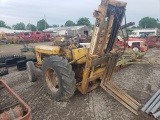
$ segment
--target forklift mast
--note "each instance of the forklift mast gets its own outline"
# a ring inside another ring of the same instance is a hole
[[[102,0],[100,5],[99,6],[98,10],[94,11],[93,15],[96,19],[95,21],[94,30],[92,34],[92,37],[90,47],[86,55],[86,62],[85,67],[83,73],[83,77],[80,85],[76,86],[82,94],[85,94],[90,91],[96,88],[100,85],[100,86],[117,100],[131,111],[136,114],[138,114],[137,111],[140,107],[140,104],[130,96],[126,93],[123,91],[111,81],[111,77],[115,67],[119,58],[122,54],[122,51],[114,51],[113,48],[118,32],[119,29],[121,25],[123,17],[125,13],[125,10],[127,3],[113,0]],[[101,83],[97,82],[97,78],[101,80]]]
[[[122,20],[125,12],[126,3],[117,1],[109,0],[102,0],[101,4],[98,9],[98,11],[95,11],[94,14],[93,14],[96,19],[94,27],[94,31],[93,31],[91,43],[90,50],[90,55],[94,55],[96,54],[101,55],[105,53],[106,54],[110,51],[112,50],[115,40],[117,36],[118,31],[121,25]]]
[[[112,50],[113,46],[117,36],[118,31],[121,25],[122,19],[124,15],[126,4],[127,3],[111,0],[102,0],[100,5],[99,6],[98,10],[95,10],[93,14],[93,15],[96,19],[95,21],[94,30],[92,34],[92,37],[90,46],[89,50],[86,55],[86,65],[85,65],[83,77],[81,86],[82,87],[78,89],[84,94],[85,94],[89,91],[89,83],[88,79],[92,78],[94,80],[98,79],[101,75],[99,74],[95,75],[94,72],[96,67],[97,69],[97,66],[101,66],[102,64],[109,65],[108,60],[109,56],[111,58],[110,54]],[[111,55],[116,56],[119,54],[117,53]],[[104,70],[103,73],[100,73],[105,75]],[[93,87],[92,87],[91,90],[95,88]],[[91,77],[95,76],[94,77],[94,78]]]

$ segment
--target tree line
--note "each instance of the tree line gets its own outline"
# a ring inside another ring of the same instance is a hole
[[[37,20],[37,25],[35,25],[30,23],[29,22],[26,26],[23,22],[17,23],[14,25],[13,26],[12,24],[12,29],[17,30],[29,30],[34,31],[38,30],[41,31],[50,27],[64,27],[73,26],[77,26],[86,25],[91,28],[92,26],[88,18],[84,17],[80,18],[79,19],[77,22],[78,23],[75,23],[71,20],[66,21],[65,24],[60,26],[55,24],[54,25],[50,25],[43,19],[42,19],[38,21]],[[10,26],[6,25],[5,21],[1,20],[0,21],[0,27],[2,27],[11,28]]]
[[[64,25],[58,26],[60,25],[53,24],[55,25],[50,25],[43,19],[42,19],[38,21],[37,20],[37,25],[32,24],[28,23],[25,27],[25,24],[23,22],[17,23],[14,25],[13,26],[12,24],[12,29],[19,30],[29,30],[34,31],[38,30],[41,31],[50,27],[62,27],[77,26],[85,25],[92,29],[93,29],[93,25],[91,23],[88,18],[84,17],[80,18],[79,18],[77,22],[78,23],[76,23],[71,20],[67,20]],[[146,17],[142,18],[139,22],[138,26],[134,26],[130,28],[160,28],[160,22],[158,18],[157,19],[149,17]],[[0,20],[0,27],[2,27],[11,28],[10,26],[6,25],[6,23],[2,20]]]
[[[160,22],[158,18],[157,19],[149,17],[145,17],[143,18],[139,21],[139,22],[138,26],[134,26],[130,28],[159,28],[160,30]]]

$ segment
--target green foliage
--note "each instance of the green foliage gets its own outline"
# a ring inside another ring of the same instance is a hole
[[[25,30],[25,24],[22,22],[18,23],[17,24],[12,26],[14,29],[15,30]]]
[[[157,26],[160,30],[160,23],[158,23]]]
[[[85,17],[83,18],[84,17],[80,18],[77,22],[77,25],[82,26],[80,25],[85,25],[91,28],[91,24],[89,20],[90,19]]]
[[[66,27],[71,26],[75,26],[76,25],[73,21],[69,20],[67,21],[66,21],[65,25]]]
[[[55,24],[50,27],[59,27],[59,25],[55,25]]]
[[[36,31],[37,29],[35,25],[31,24],[27,24],[26,29],[27,30]]]
[[[90,29],[94,30],[92,29],[94,29],[94,25],[92,23],[90,26]]]
[[[47,22],[43,19],[41,21],[40,19],[37,23],[37,28],[40,32],[41,31],[45,29],[49,28],[49,26]]]
[[[2,20],[0,20],[0,27],[3,27],[11,29],[11,27],[5,24],[6,23]]]
[[[131,29],[136,29],[137,27],[136,26],[132,26]]]
[[[153,28],[157,27],[157,20],[153,18],[149,17],[146,17],[142,18],[139,22],[139,26],[143,28]]]
[[[62,24],[61,27],[64,27]]]
[[[6,25],[4,21],[0,20],[0,27],[6,27]]]
[[[4,27],[7,28],[11,29],[11,27],[7,25],[7,26]]]

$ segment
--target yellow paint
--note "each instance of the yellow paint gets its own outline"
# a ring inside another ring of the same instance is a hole
[[[52,46],[42,45],[38,45],[40,46],[36,46],[35,49],[36,52],[41,53],[48,55],[53,55],[51,54],[55,55],[58,55],[60,51],[60,47],[58,46]]]
[[[102,68],[99,68],[94,71],[93,76],[98,74],[102,72],[104,72],[105,68],[106,67]]]
[[[86,54],[88,50],[88,48],[81,48],[77,49],[72,49],[73,60],[76,60],[78,61],[74,62],[77,64],[81,64],[86,62],[86,57],[84,57],[82,56],[86,55]],[[80,57],[83,57],[84,58],[82,58]],[[80,60],[78,60],[76,59],[79,59]],[[82,59],[80,59],[78,58],[80,58]]]

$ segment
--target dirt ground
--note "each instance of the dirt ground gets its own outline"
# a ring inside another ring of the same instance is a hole
[[[65,102],[57,102],[52,99],[44,90],[41,78],[41,71],[37,70],[38,79],[36,82],[32,83],[29,81],[27,76],[26,71],[19,71],[14,67],[9,67],[9,74],[1,77],[24,101],[31,107],[33,120],[150,120],[154,119],[143,113],[141,115],[137,116],[132,113],[101,88],[99,88],[83,96],[80,92],[76,91],[73,97],[69,100]],[[160,65],[142,65],[131,65],[113,74],[112,80],[117,84],[130,95],[142,104],[145,104],[150,98],[160,87]],[[0,55],[9,54],[15,53],[20,54],[20,50],[18,50],[24,46],[20,45],[2,45],[0,48]],[[160,50],[156,49],[157,48],[153,48],[147,51],[146,57],[156,57],[160,64]],[[37,45],[37,44],[32,44],[32,46]],[[51,43],[43,43],[46,44],[53,44]]]
[[[0,57],[1,55],[16,54],[21,54],[21,53],[20,49],[24,47],[23,44],[5,44],[1,45],[0,43]],[[32,47],[31,48],[37,45],[43,44],[44,45],[52,45],[52,42],[45,42],[41,43],[30,43],[25,45],[28,45],[28,47]]]

